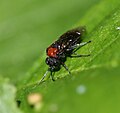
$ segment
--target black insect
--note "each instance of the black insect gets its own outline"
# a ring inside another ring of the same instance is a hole
[[[61,68],[62,65],[69,73],[70,74],[71,74],[68,68],[65,64],[65,62],[67,59],[67,57],[73,58],[74,57],[86,57],[91,55],[87,54],[89,55],[80,55],[76,54],[76,51],[83,46],[91,42],[91,41],[86,42],[82,42],[83,36],[86,31],[87,30],[83,27],[79,27],[68,31],[61,36],[60,37],[60,38],[47,48],[46,51],[48,57],[46,59],[46,63],[49,67],[48,69],[42,78],[39,83],[44,80],[44,79],[46,76],[49,70],[51,73],[51,77],[54,82],[53,73],[54,72],[59,71]]]

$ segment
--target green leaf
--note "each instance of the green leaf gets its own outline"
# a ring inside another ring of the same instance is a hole
[[[0,77],[0,113],[22,113],[17,107],[15,100],[16,88],[8,82],[8,79],[4,79]]]
[[[84,113],[88,112],[91,113],[95,112],[100,113],[114,113],[112,112],[118,113],[120,112],[119,107],[120,102],[119,101],[119,96],[120,92],[119,89],[120,85],[119,81],[120,69],[119,71],[120,65],[120,51],[119,53],[120,46],[119,44],[120,40],[119,35],[120,37],[119,25],[120,27],[120,9],[117,4],[113,11],[110,7],[104,11],[102,7],[106,6],[109,2],[102,1],[98,5],[94,7],[89,11],[87,13],[81,20],[81,23],[87,23],[85,24],[86,26],[88,22],[89,23],[88,28],[90,29],[88,32],[87,38],[84,40],[92,40],[91,44],[84,47],[78,52],[81,53],[91,53],[91,56],[88,58],[74,59],[72,60],[70,59],[66,62],[68,66],[72,72],[73,76],[69,77],[67,71],[66,73],[63,69],[57,73],[56,72],[56,77],[62,78],[53,82],[50,80],[46,80],[46,82],[35,87],[34,83],[38,80],[40,75],[42,78],[43,72],[40,70],[44,70],[45,65],[43,62],[44,55],[39,62],[39,59],[26,77],[31,76],[25,84],[28,84],[28,86],[25,85],[25,89],[24,90],[22,89],[18,91],[18,98],[21,98],[22,101],[24,97],[30,93],[39,92],[44,97],[43,99],[43,103],[44,103],[43,107],[40,111],[45,113],[50,112],[55,112],[62,113],[69,112],[67,113],[80,112]],[[90,23],[89,22],[88,15],[92,15],[92,14],[94,10],[98,11],[99,12],[103,12],[98,16],[97,14],[92,17],[93,20],[96,19],[95,23],[94,22]],[[21,106],[24,108],[29,105],[26,105]],[[94,23],[95,25],[93,28]]]
[[[6,33],[4,32],[0,34],[1,38],[0,43],[1,43],[0,47],[1,53],[0,59],[1,63],[0,65],[1,75],[9,76],[12,82],[16,84],[18,89],[16,100],[21,101],[20,108],[26,113],[42,112],[43,113],[106,113],[119,113],[120,111],[119,107],[120,103],[120,93],[119,89],[120,85],[119,79],[120,81],[120,43],[120,1],[118,0],[91,0],[91,2],[87,0],[82,1],[78,0],[72,1],[65,0],[59,1],[49,1],[43,1],[45,2],[39,1],[23,2],[19,3],[18,8],[23,7],[21,11],[12,9],[10,10],[14,11],[13,15],[5,16],[3,20],[9,17],[9,19],[3,23],[3,32],[9,24],[10,30]],[[74,59],[69,59],[68,57],[66,64],[72,72],[72,76],[69,76],[67,71],[62,68],[59,72],[55,73],[55,78],[58,79],[54,82],[48,78],[49,73],[45,80],[42,84],[36,86],[35,84],[39,81],[46,71],[48,67],[45,63],[45,57],[46,59],[45,51],[46,47],[50,44],[56,39],[63,33],[71,28],[71,26],[75,27],[82,26],[86,26],[87,31],[87,35],[85,36],[84,41],[93,40],[90,44],[85,46],[76,52],[80,54],[91,54],[91,56],[86,58]],[[33,104],[31,105],[28,98],[30,94],[38,94],[42,98],[39,102],[37,107]],[[26,74],[25,73],[29,67],[31,67]],[[9,51],[12,47],[13,52]],[[13,59],[8,62],[11,57]],[[11,28],[10,26],[14,23],[14,24]],[[39,56],[39,51],[40,53],[40,59]],[[33,61],[34,65],[32,66]]]

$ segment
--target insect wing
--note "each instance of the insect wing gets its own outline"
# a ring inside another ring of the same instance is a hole
[[[61,36],[60,37],[57,42],[58,42],[61,47],[61,49],[65,49],[66,47],[66,49],[71,47],[72,46],[76,44],[79,44],[82,40],[82,36],[85,31],[86,31],[85,28],[86,27],[79,27],[68,31]]]

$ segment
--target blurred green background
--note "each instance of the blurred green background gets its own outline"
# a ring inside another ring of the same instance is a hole
[[[120,1],[118,0],[51,0],[8,0],[1,0],[0,3],[0,75],[1,87],[3,94],[0,91],[0,97],[4,104],[2,104],[0,113],[6,113],[3,109],[8,109],[7,113],[12,113],[12,108],[9,104],[14,106],[16,108],[14,113],[18,113],[19,109],[15,104],[15,99],[20,101],[20,108],[22,112],[27,113],[41,112],[44,113],[111,113],[119,113],[120,111],[119,107],[120,103],[120,89],[119,91],[120,83],[120,39]],[[92,40],[92,43],[88,45],[81,49],[78,53],[85,54],[91,53],[91,56],[88,58],[74,59],[72,60],[68,59],[66,63],[72,73],[72,77],[67,76],[68,74],[63,68],[54,76],[61,78],[53,82],[50,80],[48,80],[44,83],[36,87],[34,85],[43,75],[47,69],[45,62],[46,55],[45,54],[45,49],[62,34],[68,30],[74,27],[78,27],[79,26],[86,26],[87,32],[86,36],[85,41]],[[36,112],[35,108],[30,106],[27,100],[27,96],[32,93],[38,93],[43,96],[42,105]],[[8,95],[10,91],[13,96],[9,102]],[[4,96],[1,95],[6,95],[8,102],[4,100]],[[12,86],[13,91],[9,90]],[[9,79],[9,82],[6,82],[6,79]],[[11,87],[9,89],[9,83]],[[14,90],[17,90],[16,94]]]

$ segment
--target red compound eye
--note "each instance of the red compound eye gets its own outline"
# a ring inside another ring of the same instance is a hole
[[[58,49],[56,48],[51,47],[47,49],[47,55],[50,57],[56,57],[56,55],[58,51]]]

